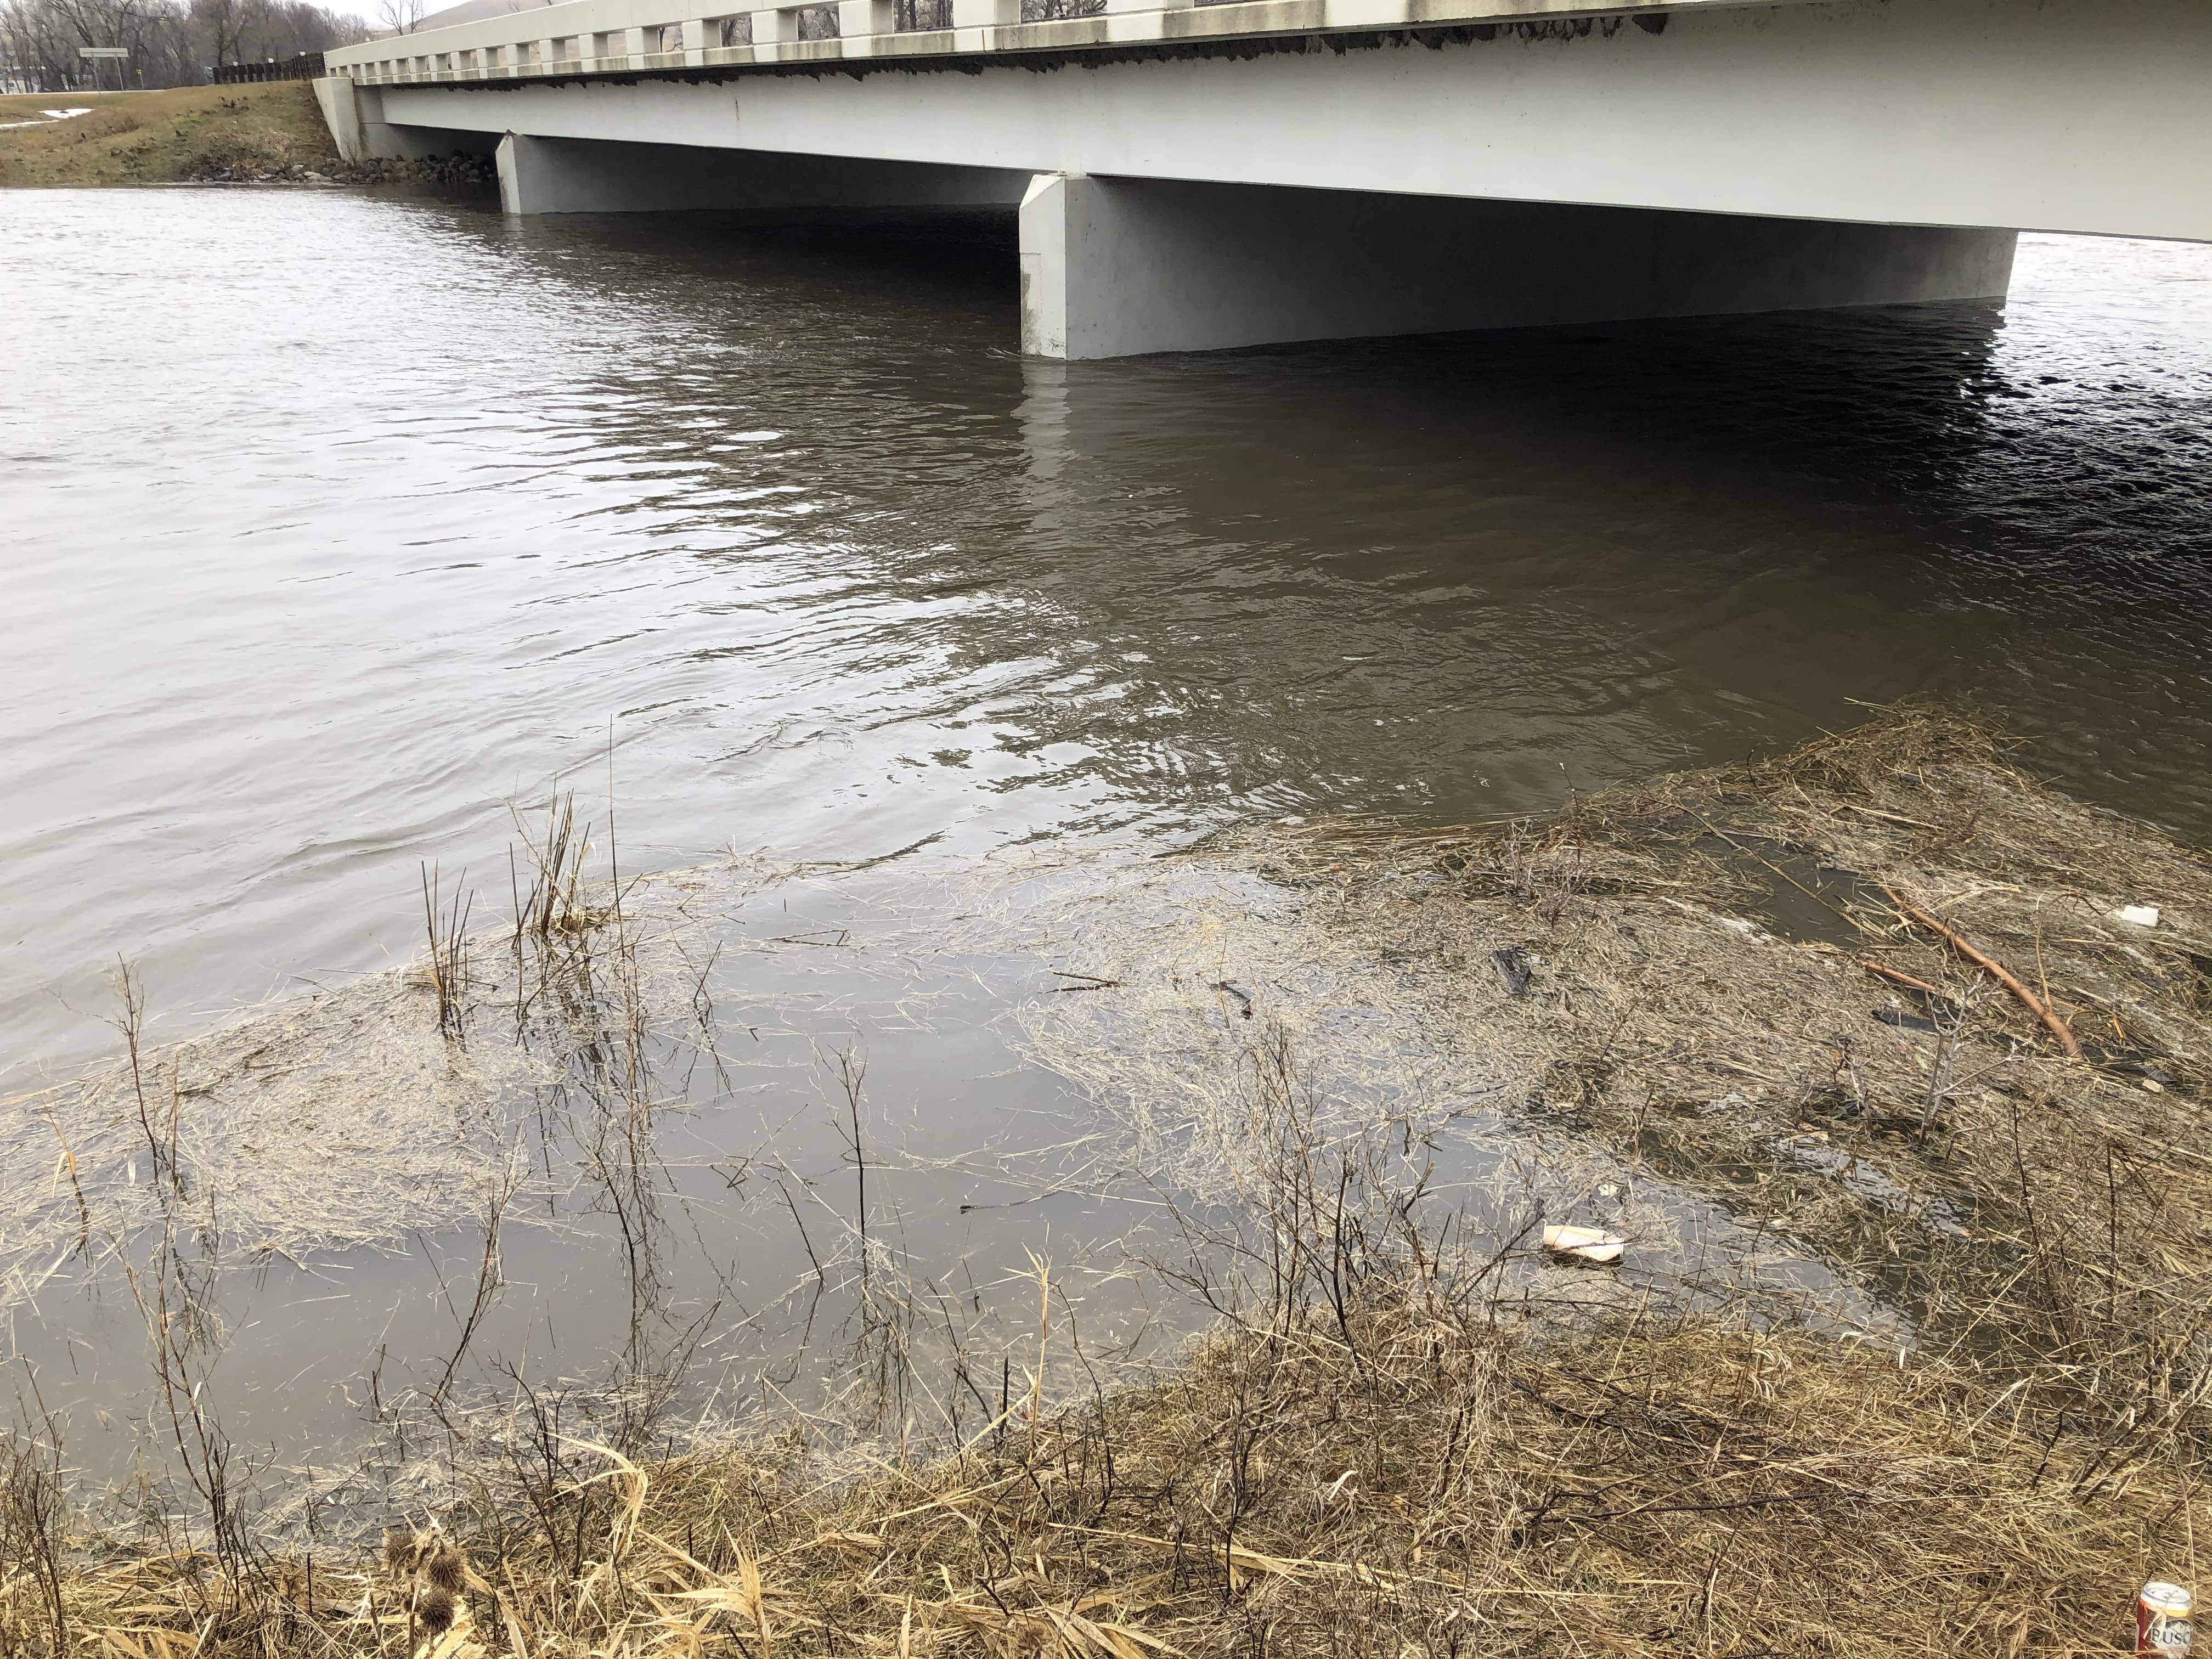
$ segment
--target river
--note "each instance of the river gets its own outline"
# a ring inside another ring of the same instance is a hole
[[[8,583],[0,795],[9,945],[0,968],[0,1074],[17,1093],[114,1048],[112,968],[128,957],[146,984],[155,1037],[180,1037],[405,961],[422,948],[422,866],[506,900],[515,818],[561,786],[617,821],[627,867],[673,870],[738,854],[781,862],[887,860],[863,908],[897,909],[901,884],[1018,848],[1163,848],[1237,819],[1354,811],[1443,824],[1556,805],[1567,792],[1791,743],[1911,693],[1968,693],[2032,742],[2034,763],[2081,793],[2200,839],[2212,835],[2207,563],[2212,557],[2212,248],[2030,236],[2010,302],[1343,343],[1073,366],[1018,357],[1010,227],[761,229],[703,216],[508,221],[476,200],[242,188],[0,196],[0,528]],[[950,1122],[908,1111],[951,1152],[983,1113],[1036,1107],[991,1043],[936,1060],[884,987],[839,1006],[877,1022],[878,1080],[904,1060],[986,1079]],[[343,1321],[253,1362],[352,1376],[367,1339]],[[344,1414],[292,1401],[305,1438]],[[939,998],[1007,991],[986,971]],[[23,1339],[53,1364],[67,1329]],[[425,1291],[386,1273],[390,1306]]]

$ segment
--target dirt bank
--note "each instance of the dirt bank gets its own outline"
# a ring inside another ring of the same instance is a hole
[[[461,1500],[385,1552],[265,1553],[176,1493],[150,1556],[143,1538],[72,1536],[67,1476],[35,1431],[9,1440],[0,1634],[26,1650],[495,1654],[931,1652],[1144,1659],[1164,1654],[2075,1655],[2124,1650],[2133,1589],[2150,1577],[2191,1580],[2212,1372],[2212,1179],[2202,1091],[2212,1083],[2212,864],[2153,830],[2080,805],[2039,782],[1999,734],[1943,712],[1907,708],[1787,756],[1577,799],[1556,816],[1438,833],[1365,822],[1253,827],[1168,860],[1248,872],[1402,989],[1401,1018],[1342,1036],[1390,1052],[1422,1026],[1485,1058],[1527,1136],[1568,1136],[1715,1200],[1892,1313],[1878,1332],[1752,1273],[1525,1272],[1559,1220],[1620,1228],[1632,1263],[1646,1252],[1632,1193],[1596,1188],[1569,1214],[1531,1200],[1504,1234],[1471,1230],[1431,1192],[1408,1100],[1363,1125],[1317,1099],[1321,1038],[1285,1019],[1289,963],[1209,985],[1211,1016],[1234,1040],[1241,1204],[1186,1205],[1177,1249],[1133,1260],[1214,1311],[1214,1334],[1182,1364],[1133,1386],[1044,1386],[1074,1335],[1040,1285],[1036,1340],[989,1370],[951,1445],[883,1445],[862,1473],[823,1468],[817,1425],[796,1412],[781,1437],[678,1449],[644,1407],[602,1437],[568,1439],[531,1397],[478,1438]],[[1085,1004],[1167,996],[1134,951],[1085,960]],[[904,1336],[887,1319],[862,1358],[896,1374]],[[1146,1065],[1197,1064],[1187,1045]]]
[[[379,182],[402,179],[481,183],[487,173],[481,157],[460,162],[343,164],[337,157],[308,82],[289,82],[231,86],[207,86],[124,94],[23,94],[0,96],[0,186],[139,185],[192,182]],[[46,112],[85,112],[54,120]]]

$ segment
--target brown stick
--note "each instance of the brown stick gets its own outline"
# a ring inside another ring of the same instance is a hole
[[[1955,1005],[1958,998],[1939,988],[1902,971],[1866,958],[1855,958],[1864,969],[1877,975],[1921,992],[1929,996]]]
[[[2081,1048],[2069,1027],[2014,975],[1994,958],[1978,949],[1956,931],[1921,909],[1904,901],[1885,884],[1883,890],[1905,915],[1942,936],[1963,957],[1990,973],[2039,1018],[2071,1058],[2082,1058]]]

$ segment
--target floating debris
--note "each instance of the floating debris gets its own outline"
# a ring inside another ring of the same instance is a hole
[[[1613,1264],[1621,1260],[1628,1241],[1600,1229],[1574,1225],[1549,1225],[1545,1228],[1541,1241],[1546,1250],[1597,1264]]]

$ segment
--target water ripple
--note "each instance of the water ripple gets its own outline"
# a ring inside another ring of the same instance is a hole
[[[1869,701],[1925,690],[1973,690],[2027,732],[2075,787],[2198,836],[2212,830],[2204,641],[2212,520],[2212,252],[2157,245],[2031,238],[2009,307],[1954,306],[1338,344],[1093,365],[1025,364],[1012,354],[1013,261],[1004,234],[760,233],[704,218],[511,222],[471,207],[338,193],[49,191],[0,199],[9,628],[1,848],[18,896],[0,988],[0,1056],[65,1059],[99,1045],[100,976],[118,951],[143,959],[161,1006],[213,1010],[301,972],[369,969],[412,946],[415,863],[500,866],[510,798],[565,776],[602,791],[612,721],[623,836],[641,863],[688,862],[730,844],[868,857],[933,837],[945,855],[1043,836],[1175,835],[1240,814],[1352,808],[1455,819],[1549,804],[1564,790],[1796,739]]]

